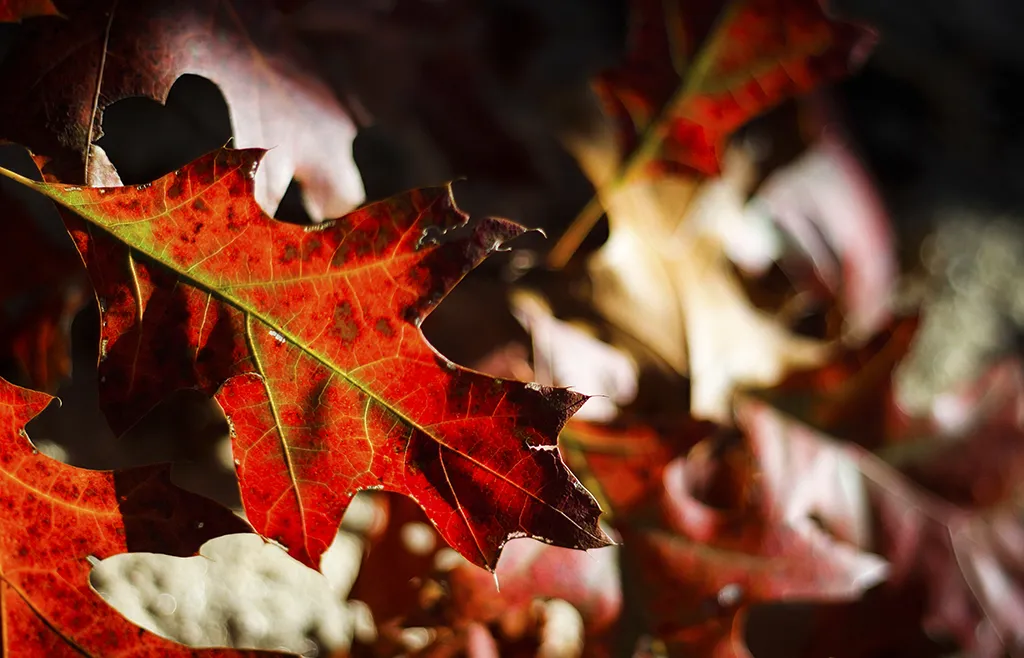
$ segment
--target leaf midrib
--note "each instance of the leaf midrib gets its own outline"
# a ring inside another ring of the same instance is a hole
[[[487,465],[442,441],[347,372],[339,368],[322,355],[301,343],[291,332],[279,327],[260,313],[244,304],[228,292],[217,289],[171,263],[166,262],[149,250],[132,245],[118,234],[115,227],[108,226],[92,216],[87,207],[93,205],[100,205],[100,201],[75,205],[63,199],[54,189],[61,189],[66,186],[38,183],[0,167],[2,174],[34,189],[79,215],[132,251],[137,251],[200,290],[204,290],[275,330],[291,344],[332,372],[337,374],[411,427],[419,431],[441,446],[461,456],[473,464],[522,492],[527,496],[557,513],[578,529],[594,539],[602,539],[582,526],[560,509]],[[226,170],[209,185],[202,188],[171,208],[165,208],[161,214],[135,220],[131,224],[152,222],[198,198],[207,190],[242,168],[239,164]],[[284,428],[278,423],[277,427],[286,445]],[[262,214],[260,221],[276,221]],[[269,398],[273,396],[269,387],[264,383]],[[143,300],[136,298],[136,303],[141,305]],[[461,369],[460,365],[449,362]]]

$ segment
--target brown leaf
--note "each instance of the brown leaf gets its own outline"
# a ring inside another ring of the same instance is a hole
[[[786,326],[751,305],[725,253],[720,239],[709,228],[722,213],[741,212],[749,166],[738,151],[721,179],[707,182],[691,194],[684,184],[670,179],[634,182],[611,190],[603,196],[611,227],[610,239],[588,262],[594,304],[609,321],[654,349],[669,365],[692,380],[691,412],[698,417],[719,421],[728,420],[731,395],[737,388],[770,386],[791,369],[819,364],[827,353],[823,343],[791,334]]]

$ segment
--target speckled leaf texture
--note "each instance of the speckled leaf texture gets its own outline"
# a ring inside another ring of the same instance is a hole
[[[350,153],[356,127],[329,88],[314,73],[304,49],[289,32],[273,0],[58,0],[57,7],[65,16],[33,20],[24,25],[0,66],[0,138],[24,145],[37,157],[48,180],[70,183],[108,184],[116,174],[96,145],[102,134],[103,110],[118,100],[140,96],[164,103],[175,81],[184,74],[195,74],[213,81],[223,93],[230,115],[235,147],[273,146],[257,185],[257,199],[270,212],[276,209],[293,177],[301,183],[308,214],[317,219],[346,212],[363,199],[362,184],[353,166],[338,166],[340,153]]]
[[[115,418],[130,409],[142,409],[177,389],[191,386],[216,395],[231,424],[242,497],[247,516],[258,532],[283,544],[293,556],[314,568],[332,540],[350,499],[359,489],[382,488],[414,497],[448,543],[474,563],[492,569],[507,538],[530,535],[561,546],[586,549],[610,543],[597,524],[600,507],[563,464],[556,447],[556,434],[587,397],[567,390],[496,379],[459,367],[434,351],[418,328],[422,319],[469,270],[525,228],[501,219],[484,219],[454,236],[443,234],[465,226],[469,219],[455,207],[449,187],[411,191],[312,227],[281,223],[265,215],[254,201],[252,180],[264,151],[221,149],[147,186],[84,188],[25,182],[57,201],[130,249],[127,258],[92,253],[95,242],[88,231],[71,231],[92,274],[112,296],[101,298],[103,390]]]
[[[602,74],[596,85],[612,116],[618,121],[625,152],[639,150],[638,157],[661,170],[718,174],[725,139],[745,122],[789,97],[809,92],[824,82],[848,74],[858,45],[870,41],[870,34],[859,28],[829,19],[817,0],[631,0],[631,46],[623,64]]]
[[[243,521],[219,505],[171,485],[167,466],[155,466],[116,471],[90,471],[68,466],[39,453],[30,443],[23,427],[54,399],[46,394],[17,387],[0,378],[0,619],[1,655],[34,657],[91,656],[110,658],[157,656],[251,656],[271,654],[191,649],[149,633],[125,619],[92,590],[89,583],[90,557],[100,559],[130,551],[167,553],[184,557],[196,554],[203,543],[217,535],[252,531]]]

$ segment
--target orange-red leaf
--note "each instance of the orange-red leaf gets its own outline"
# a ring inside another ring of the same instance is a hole
[[[632,0],[632,33],[625,63],[601,75],[597,87],[620,126],[622,141],[627,153],[642,145],[641,160],[674,170],[695,171],[704,175],[718,174],[726,138],[744,123],[788,97],[808,92],[823,82],[849,72],[853,48],[865,36],[861,30],[827,19],[818,0],[700,0]]]
[[[167,466],[145,467],[113,472],[89,471],[68,466],[39,453],[29,442],[23,426],[53,400],[47,394],[19,388],[0,379],[0,597],[2,654],[12,656],[137,656],[244,655],[233,651],[195,651],[147,632],[125,619],[89,587],[90,558],[101,559],[128,551],[157,552],[183,556],[195,555],[203,542],[218,535],[251,531],[246,524],[227,509],[171,485]]]
[[[554,443],[560,428],[587,398],[568,390],[500,380],[458,367],[428,345],[418,325],[468,271],[524,228],[504,220],[486,219],[456,237],[443,234],[463,227],[469,219],[455,207],[448,187],[413,191],[307,228],[270,219],[254,201],[251,184],[263,151],[221,149],[149,185],[113,188],[84,188],[24,182],[82,216],[89,224],[74,234],[99,292],[102,318],[101,377],[108,410],[121,428],[170,392],[188,386],[215,393],[230,422],[246,515],[260,533],[286,545],[292,555],[314,568],[331,541],[354,492],[380,487],[414,497],[447,541],[475,564],[493,568],[506,539],[533,535],[564,547],[591,548],[609,543],[597,524],[600,508],[564,465]]]

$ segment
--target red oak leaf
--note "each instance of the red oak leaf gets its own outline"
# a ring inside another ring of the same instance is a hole
[[[181,557],[195,555],[202,543],[218,535],[251,531],[246,524],[224,507],[171,485],[167,466],[155,466],[116,471],[90,471],[71,467],[38,453],[27,439],[23,426],[54,399],[43,393],[20,388],[0,379],[0,615],[0,634],[4,656],[230,656],[266,654],[190,649],[146,631],[125,619],[90,588],[91,561],[130,551],[170,553]]]
[[[47,180],[96,183],[110,180],[110,165],[94,145],[102,135],[103,110],[118,100],[138,95],[164,103],[175,80],[185,73],[203,76],[217,84],[227,101],[236,146],[274,147],[257,181],[257,200],[272,213],[277,207],[293,177],[301,183],[309,215],[317,219],[346,212],[363,198],[362,184],[354,167],[339,167],[339,154],[349,153],[356,128],[328,87],[311,73],[294,38],[290,40],[279,13],[270,0],[238,2],[208,2],[204,0],[148,0],[131,2],[68,0],[59,6],[68,19],[37,21],[27,25],[0,68],[0,87],[7,89],[0,103],[0,137],[25,145],[41,160]]]
[[[186,386],[214,393],[229,418],[243,502],[248,518],[261,534],[281,542],[298,560],[315,567],[332,539],[351,498],[359,489],[381,488],[413,496],[445,539],[474,564],[494,568],[503,544],[511,537],[535,536],[562,546],[593,549],[609,542],[597,525],[600,507],[565,467],[556,448],[556,433],[587,397],[570,391],[492,378],[454,365],[428,345],[418,325],[467,272],[524,228],[504,220],[486,219],[454,239],[436,240],[469,221],[454,205],[449,187],[412,191],[312,227],[273,221],[254,202],[252,180],[264,151],[221,149],[151,184],[130,187],[86,188],[35,183],[6,172],[85,218],[89,229],[72,231],[101,297],[104,391],[115,418]],[[118,242],[130,247],[126,258],[116,259],[92,251]],[[91,231],[108,232],[115,240],[94,241]]]
[[[18,22],[26,18],[41,16],[56,16],[60,14],[58,10],[54,5],[52,0],[0,0],[0,22]]]
[[[726,138],[744,123],[786,98],[808,92],[822,82],[849,72],[853,48],[865,37],[860,29],[828,20],[817,0],[745,0],[692,2],[680,0],[633,0],[631,45],[623,65],[602,74],[596,85],[610,113],[618,122],[625,153],[639,149],[644,164],[653,161],[672,170],[694,171],[707,175],[719,173]]]

